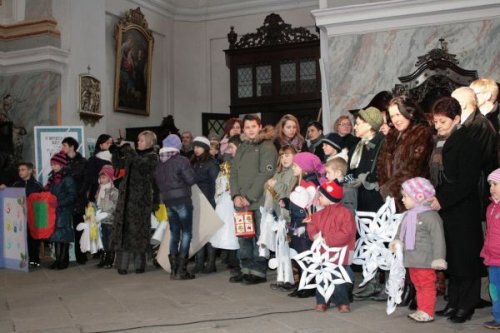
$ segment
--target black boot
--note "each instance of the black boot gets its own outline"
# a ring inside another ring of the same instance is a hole
[[[97,265],[98,268],[102,268],[104,267],[106,263],[107,255],[108,255],[107,252],[103,251],[100,251],[100,260],[98,264]]]
[[[405,306],[410,306],[411,303],[414,302],[414,301],[416,297],[416,291],[414,285],[408,280],[406,281],[408,281],[405,287],[404,294],[402,298],[402,302],[401,304]]]
[[[115,252],[113,251],[109,251],[107,252],[106,253],[105,262],[103,267],[106,269],[110,269],[114,266],[113,265],[115,257]]]
[[[179,261],[178,265],[177,274],[175,274],[175,279],[178,280],[187,280],[194,279],[195,275],[192,274],[187,271],[188,258],[187,256],[185,257],[179,257]]]
[[[195,265],[193,269],[191,270],[191,274],[196,274],[202,272],[204,269],[205,253],[206,245],[205,245],[196,253],[195,258]]]
[[[54,243],[55,256],[55,260],[49,267],[49,269],[56,269],[59,265],[59,261],[61,254],[61,243],[57,242]]]
[[[171,268],[170,279],[175,280],[175,276],[177,275],[179,260],[178,255],[170,255],[168,256]]]
[[[67,268],[69,265],[69,243],[61,243],[60,257],[59,264],[57,268],[58,270],[62,270]]]
[[[206,244],[208,260],[207,264],[203,270],[203,273],[207,273],[205,274],[216,272],[216,262],[215,264],[216,258],[216,249],[209,243]]]

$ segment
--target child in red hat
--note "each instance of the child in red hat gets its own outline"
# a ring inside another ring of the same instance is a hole
[[[354,275],[350,267],[355,244],[356,228],[354,217],[351,211],[342,204],[343,188],[336,179],[325,183],[319,187],[319,191],[318,204],[324,208],[310,216],[310,221],[307,225],[307,232],[312,241],[321,235],[328,247],[342,247],[347,246],[349,255],[345,257],[343,262],[337,263],[342,265],[348,273],[352,281],[354,281]],[[340,313],[346,313],[350,311],[349,283],[336,285],[336,287],[331,300],[324,300],[322,295],[316,292],[316,299],[317,301],[316,310],[321,311],[326,311],[330,302],[333,301]]]

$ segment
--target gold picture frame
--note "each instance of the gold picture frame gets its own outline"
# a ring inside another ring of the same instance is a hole
[[[151,80],[151,71],[154,40],[152,31],[148,29],[148,25],[139,7],[138,8],[129,10],[119,21],[115,26],[116,54],[115,67],[114,110],[118,112],[125,112],[140,115],[149,116],[150,112]]]

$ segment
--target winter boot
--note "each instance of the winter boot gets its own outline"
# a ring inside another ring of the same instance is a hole
[[[55,260],[49,267],[49,269],[56,269],[59,265],[59,261],[61,254],[60,255],[61,249],[61,243],[57,242],[54,243],[55,256]]]
[[[196,253],[195,258],[195,265],[193,269],[191,270],[191,274],[194,274],[192,275],[202,272],[204,269],[204,265],[205,257],[206,245],[205,245]]]
[[[414,300],[416,296],[416,291],[414,285],[409,281],[408,281],[404,291],[404,293],[402,297],[402,302],[401,304],[405,306],[409,306],[413,299]]]
[[[179,258],[179,256],[177,255],[173,255],[171,254],[168,256],[171,268],[170,279],[175,281],[178,270]]]
[[[104,251],[100,251],[100,260],[98,264],[97,265],[98,268],[103,268],[105,266],[108,253]]]
[[[187,256],[185,257],[179,257],[177,273],[175,275],[175,279],[178,280],[187,280],[194,279],[195,275],[192,274],[187,271],[187,266],[189,258]]]
[[[203,273],[209,274],[210,273],[216,272],[216,262],[215,264],[216,258],[216,249],[210,244],[212,243],[208,243],[206,244],[208,260],[207,264],[203,270]]]
[[[115,252],[113,251],[109,251],[107,252],[106,253],[105,262],[103,267],[106,269],[110,269],[114,266],[113,265],[115,257]]]
[[[375,277],[367,283],[362,287],[358,289],[353,292],[353,296],[354,300],[366,300],[371,296],[372,296],[376,294],[380,291],[379,284],[377,278]]]
[[[69,264],[69,243],[61,243],[60,256],[59,264],[57,268],[58,270],[62,270],[68,268]]]

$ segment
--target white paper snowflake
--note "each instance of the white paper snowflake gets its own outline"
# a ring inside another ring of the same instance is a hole
[[[402,299],[401,298],[404,288],[405,282],[406,270],[404,266],[403,257],[403,250],[401,244],[396,244],[396,251],[393,255],[392,260],[390,267],[390,271],[389,278],[386,284],[386,291],[388,295],[386,311],[388,315],[392,314],[395,310],[397,305],[401,303]]]
[[[287,223],[284,218],[280,216],[280,217],[275,225],[273,230],[276,234],[275,247],[276,251],[275,254],[275,258],[270,259],[268,263],[269,268],[273,269],[277,269],[277,282],[280,282],[293,284],[294,282],[291,258],[297,254],[295,250],[290,248],[287,241],[287,229],[286,225]]]
[[[392,253],[387,249],[386,245],[393,240],[397,231],[400,222],[403,214],[396,214],[395,203],[393,197],[387,197],[386,201],[376,213],[372,212],[368,212],[356,211],[355,217],[358,231],[360,237],[356,243],[353,262],[355,264],[362,265],[363,269],[363,280],[360,286],[364,285],[374,277],[378,268],[389,271],[392,260]]]
[[[299,285],[299,290],[304,289],[311,289],[316,288],[327,302],[333,294],[336,285],[346,283],[352,283],[352,282],[347,272],[341,264],[344,260],[347,250],[347,246],[341,248],[337,247],[328,247],[320,235],[313,243],[310,250],[305,251],[295,256],[294,258],[302,269],[302,273]]]

